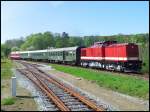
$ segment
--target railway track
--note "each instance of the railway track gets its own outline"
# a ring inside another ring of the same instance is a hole
[[[54,105],[55,110],[66,111],[105,111],[107,110],[102,107],[98,106],[94,101],[92,101],[85,97],[81,95],[75,91],[71,88],[70,88],[59,82],[55,79],[46,73],[37,68],[37,65],[35,64],[31,64],[24,62],[19,62],[22,64],[27,68],[23,69],[16,69],[23,74],[35,84],[49,99],[49,101],[52,101]]]

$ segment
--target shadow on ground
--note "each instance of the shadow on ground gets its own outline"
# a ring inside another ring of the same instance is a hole
[[[22,98],[37,98],[39,96],[22,96],[19,95],[15,97]]]

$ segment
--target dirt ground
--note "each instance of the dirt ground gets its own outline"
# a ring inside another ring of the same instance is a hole
[[[15,103],[11,105],[1,105],[1,110],[8,111],[37,111],[36,103],[35,102],[33,98],[29,92],[25,89],[21,87],[20,88],[18,84],[17,83],[17,88],[16,92],[17,94]],[[10,82],[11,82],[9,78],[9,80],[7,79],[3,80],[5,79],[1,79],[1,99],[6,98],[10,96],[11,96],[11,90],[10,86],[11,86]]]
[[[109,104],[120,110],[126,110],[124,111],[130,110],[134,110],[138,111],[149,110],[148,105],[147,107],[144,100],[144,102],[136,98],[135,98],[125,95],[109,90],[99,86],[95,83],[81,78],[70,75],[69,74],[54,70],[48,70],[48,72],[52,75],[63,79],[64,80],[69,82],[75,86],[80,88],[81,89],[94,95],[100,99],[101,99],[106,102],[109,102]]]

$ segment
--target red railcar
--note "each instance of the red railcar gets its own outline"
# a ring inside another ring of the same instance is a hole
[[[20,58],[20,54],[17,52],[11,52],[9,56],[12,60],[19,60]]]
[[[92,46],[88,48],[82,48],[81,51],[81,65],[83,66],[98,67],[110,70],[125,71],[136,71],[141,69],[141,62],[139,58],[139,54],[138,45],[131,43],[118,43],[115,41],[107,41],[105,42],[98,42],[96,43]]]

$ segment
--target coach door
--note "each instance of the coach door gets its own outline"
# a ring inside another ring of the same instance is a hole
[[[65,51],[63,51],[63,59],[65,62]]]

